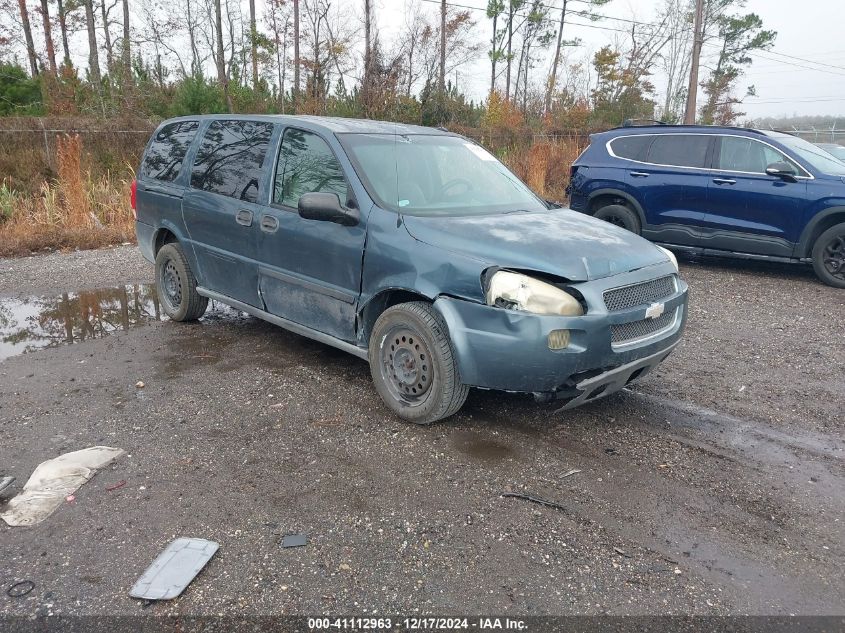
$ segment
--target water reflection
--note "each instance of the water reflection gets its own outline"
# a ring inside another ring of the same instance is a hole
[[[0,299],[0,361],[12,356],[44,348],[76,343],[89,339],[101,338],[110,334],[167,318],[161,311],[155,288],[151,283],[63,294],[52,297],[31,297],[23,299]]]

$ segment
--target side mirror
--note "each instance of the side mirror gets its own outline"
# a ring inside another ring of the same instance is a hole
[[[337,194],[320,192],[310,192],[302,195],[298,202],[298,211],[301,218],[319,221],[328,221],[347,226],[356,226],[359,222],[359,214],[357,209],[343,207]]]
[[[788,182],[797,182],[796,172],[792,165],[786,162],[780,161],[771,164],[766,167],[766,174],[776,177]]]

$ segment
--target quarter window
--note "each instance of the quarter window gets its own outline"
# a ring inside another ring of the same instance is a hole
[[[165,125],[156,133],[144,158],[141,168],[141,176],[172,183],[178,177],[187,151],[191,144],[198,128],[198,121],[183,121]]]
[[[269,144],[274,124],[249,121],[222,121],[216,120],[211,122],[204,135],[196,156],[191,175],[191,187],[250,202],[256,202],[261,176],[261,169]]]
[[[656,136],[649,150],[647,162],[660,165],[701,168],[706,167],[707,152],[710,140],[710,136],[690,134],[686,135],[665,134]]]
[[[333,193],[337,194],[341,202],[345,204],[347,200],[347,185],[341,166],[326,142],[316,134],[293,128],[289,128],[284,131],[275,177],[273,199],[275,203],[296,208],[300,197],[304,194],[312,192]]]
[[[617,157],[644,162],[648,148],[654,136],[648,135],[641,135],[635,136],[620,137],[612,140],[611,145],[612,151]]]
[[[718,164],[720,170],[756,173],[764,174],[767,166],[776,162],[787,162],[795,167],[794,162],[777,150],[767,145],[750,138],[730,136],[722,136],[720,140],[720,146]],[[796,173],[800,173],[796,166]]]

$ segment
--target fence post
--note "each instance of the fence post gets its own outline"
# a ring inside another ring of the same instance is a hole
[[[52,163],[51,154],[49,148],[48,137],[46,129],[44,126],[43,119],[39,118],[39,123],[42,130],[44,144],[45,154],[45,162],[49,169],[55,169]]]

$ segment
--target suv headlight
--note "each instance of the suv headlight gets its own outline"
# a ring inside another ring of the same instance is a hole
[[[580,316],[584,314],[582,306],[576,298],[553,285],[521,274],[500,270],[493,274],[489,281],[486,293],[486,301],[488,305],[545,315]]]
[[[679,268],[677,259],[675,255],[669,250],[665,248],[658,245],[654,245],[659,249],[665,254],[666,254],[669,259],[675,268],[676,272],[679,272]]]

